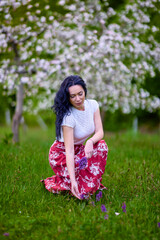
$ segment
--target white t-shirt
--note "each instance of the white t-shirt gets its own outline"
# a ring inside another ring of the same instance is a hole
[[[61,126],[61,137],[59,140],[60,142],[64,142],[62,127],[62,126],[66,126],[70,127],[74,129],[74,144],[83,144],[87,138],[93,134],[95,130],[94,118],[94,114],[99,107],[99,106],[96,100],[89,100],[89,99],[84,101],[84,106],[85,110],[83,111],[77,109],[73,107],[71,107],[71,111],[69,114],[69,115],[64,116]]]

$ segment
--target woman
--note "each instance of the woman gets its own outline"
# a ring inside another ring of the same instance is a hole
[[[106,189],[101,183],[102,177],[101,177],[105,170],[105,168],[108,150],[107,146],[104,140],[100,140],[103,138],[103,129],[100,114],[98,103],[94,100],[86,100],[87,91],[85,83],[82,78],[76,75],[71,75],[63,81],[60,88],[55,97],[53,108],[56,114],[56,140],[51,147],[49,153],[49,162],[51,167],[55,173],[55,175],[44,180],[44,182],[46,189],[54,193],[58,193],[59,191],[68,190],[76,197],[80,199],[85,198],[97,191],[99,189]],[[87,162],[81,168],[79,165],[82,158]]]

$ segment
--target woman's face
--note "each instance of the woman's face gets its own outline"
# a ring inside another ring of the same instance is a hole
[[[76,109],[80,110],[84,110],[84,104],[85,96],[85,92],[82,86],[80,85],[75,85],[70,87],[69,88],[70,102]]]

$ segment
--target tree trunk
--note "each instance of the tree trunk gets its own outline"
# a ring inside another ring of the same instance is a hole
[[[137,133],[138,131],[138,117],[136,116],[134,116],[133,121],[132,128],[134,133]]]
[[[24,84],[20,83],[17,93],[16,98],[16,108],[15,113],[13,117],[12,129],[13,135],[13,142],[18,143],[19,141],[19,129],[20,121],[22,116],[23,106],[23,85]]]

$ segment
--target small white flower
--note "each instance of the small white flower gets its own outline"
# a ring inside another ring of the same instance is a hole
[[[26,83],[30,80],[29,79],[28,77],[21,77],[21,82],[25,84]]]
[[[36,51],[38,52],[42,51],[42,47],[40,46],[36,46]]]
[[[40,20],[42,23],[46,22],[46,19],[43,15]]]
[[[51,21],[55,18],[52,16],[50,16],[49,19]]]
[[[48,5],[44,7],[46,8],[45,9],[47,10],[51,7]]]

